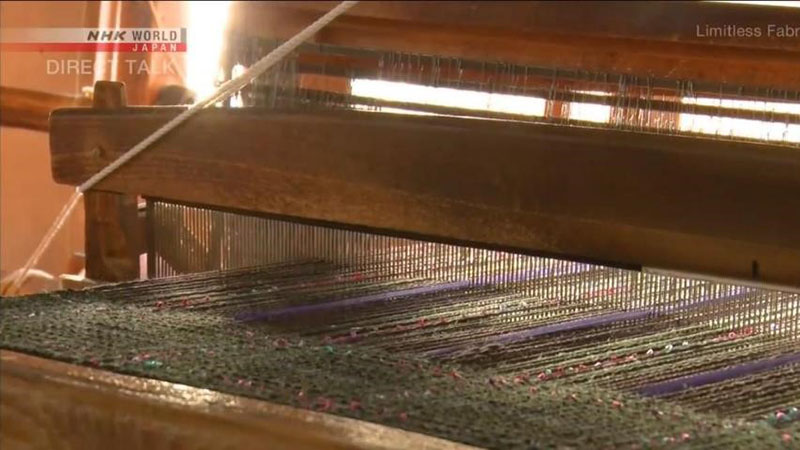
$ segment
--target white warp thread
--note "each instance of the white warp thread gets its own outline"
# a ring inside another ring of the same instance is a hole
[[[355,5],[359,1],[344,1],[251,66],[239,76],[226,82],[210,95],[196,103],[168,122],[79,186],[71,197],[22,269],[16,279],[4,295],[17,292],[31,268],[36,265],[72,212],[85,191],[90,189],[116,170],[168,133],[190,118],[203,108],[228,98],[279,62],[322,28]]]

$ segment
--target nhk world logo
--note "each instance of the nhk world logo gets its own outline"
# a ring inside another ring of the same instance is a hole
[[[185,28],[119,28],[115,29],[83,28],[7,28],[0,31],[0,50],[7,51],[60,52],[186,52],[187,45],[186,38],[187,34]]]

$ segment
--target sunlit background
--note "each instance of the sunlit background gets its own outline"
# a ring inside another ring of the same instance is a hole
[[[189,5],[189,21],[187,33],[187,59],[186,86],[195,93],[197,99],[204,98],[214,92],[218,81],[221,77],[220,59],[222,54],[226,26],[227,26],[231,2],[227,1],[191,1]]]
[[[364,79],[351,80],[351,91],[354,96],[366,97],[409,104],[430,105],[484,111],[507,113],[543,118],[547,113],[547,99],[516,95],[493,93],[451,88],[435,87],[396,82]],[[678,129],[682,131],[724,136],[791,142],[800,142],[800,126],[757,119],[771,112],[787,112],[800,114],[800,104],[755,101],[685,97],[682,103],[753,110],[754,119],[727,118],[685,113],[679,114]],[[189,2],[189,16],[186,85],[197,94],[198,99],[213,93],[222,77],[220,62],[231,2],[223,1]],[[610,123],[612,110],[611,106],[577,102],[564,102],[559,116],[573,120],[600,123]],[[774,2],[736,1],[731,3],[767,4],[788,7],[800,7],[800,1]],[[381,107],[380,112],[427,115],[432,113],[418,112],[403,108]],[[242,98],[238,94],[231,99],[231,106],[243,106]],[[233,71],[233,76],[239,75],[245,68],[237,64]],[[601,91],[586,91],[588,95],[610,95]]]
[[[600,123],[606,123],[610,121],[611,115],[611,107],[606,105],[601,105],[589,103],[577,102],[569,102],[567,107],[568,111],[567,117],[572,120],[584,121]],[[582,94],[601,95],[610,95],[609,93],[601,91],[578,91],[576,92]]]
[[[715,0],[716,2],[727,3],[736,3],[758,5],[770,6],[774,6],[791,7],[800,8],[800,1],[766,1],[752,0],[748,1],[744,0],[738,1],[723,1]]]
[[[356,79],[351,81],[351,92],[354,96],[367,97],[384,100],[416,104],[424,104],[473,110],[478,110],[509,113],[533,116],[544,116],[546,103],[545,99],[504,94],[419,85],[406,83],[364,79]]]
[[[773,141],[800,142],[800,125],[752,119],[732,118],[684,113],[680,114],[679,129],[683,131],[717,135],[758,139]],[[789,113],[800,114],[800,104],[757,101],[707,98],[684,98],[682,103],[752,110],[754,117],[765,116],[771,113]]]

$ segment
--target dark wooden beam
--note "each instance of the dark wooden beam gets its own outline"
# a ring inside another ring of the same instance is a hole
[[[679,270],[800,286],[800,152],[791,147],[540,124],[390,115],[354,111],[286,113],[246,110],[206,110],[99,184],[98,189],[152,196],[199,204],[336,223],[428,239],[642,266]],[[60,183],[79,184],[179,112],[174,108],[130,108],[118,111],[62,110],[52,114],[51,145],[54,178]]]
[[[0,86],[0,125],[42,131],[48,131],[49,127],[48,119],[51,111],[61,108],[84,106],[91,106],[91,98],[72,96],[67,96],[22,89]]]
[[[144,252],[138,216],[136,195],[92,190],[84,192],[86,259],[86,277],[92,280],[114,282],[138,279],[140,274],[139,263],[139,254]]]
[[[772,37],[765,39],[748,38],[714,39],[696,36],[696,25],[734,24],[765,27],[770,24],[800,24],[800,10],[788,8],[762,8],[744,5],[710,4],[703,2],[609,2],[577,4],[573,2],[363,2],[346,15],[337,19],[314,37],[317,43],[428,55],[598,72],[734,85],[760,86],[800,91],[800,40]],[[232,29],[251,35],[280,39],[288,38],[332,6],[332,2],[237,2],[232,15]]]
[[[600,3],[592,1],[485,1],[429,1],[425,2],[387,1],[362,2],[346,13],[345,17],[356,17],[427,24],[528,32],[542,31],[566,35],[580,35],[600,37],[614,36],[647,41],[694,42],[710,45],[794,50],[800,52],[800,41],[777,34],[777,28],[771,35],[769,26],[792,25],[797,27],[800,20],[800,9],[773,6],[691,1],[608,1]],[[290,8],[322,14],[335,6],[337,1],[310,1],[304,2],[278,1],[261,4],[262,8]],[[736,26],[762,29],[760,35],[708,35],[706,27]],[[235,8],[246,7],[245,2],[237,2]]]
[[[113,282],[137,279],[140,275],[139,254],[144,252],[141,227],[138,216],[137,193],[123,193],[105,192],[101,190],[91,190],[84,193],[86,265],[86,277],[93,280]],[[93,109],[108,112],[126,107],[127,102],[123,83],[101,81],[94,84]]]

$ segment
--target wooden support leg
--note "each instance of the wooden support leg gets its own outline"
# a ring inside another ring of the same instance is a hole
[[[86,246],[86,277],[99,281],[122,281],[136,279],[139,275],[139,255],[142,249],[141,234],[139,228],[137,196],[129,194],[120,194],[98,191],[88,191],[84,193]],[[124,83],[100,81],[95,84],[93,103],[93,108],[106,109],[124,108],[126,104]]]
[[[96,191],[85,192],[84,200],[86,219],[85,223],[86,235],[86,273],[88,278],[100,281],[121,281],[135,279],[139,277],[139,251],[142,247],[139,242],[137,201],[136,196]]]

